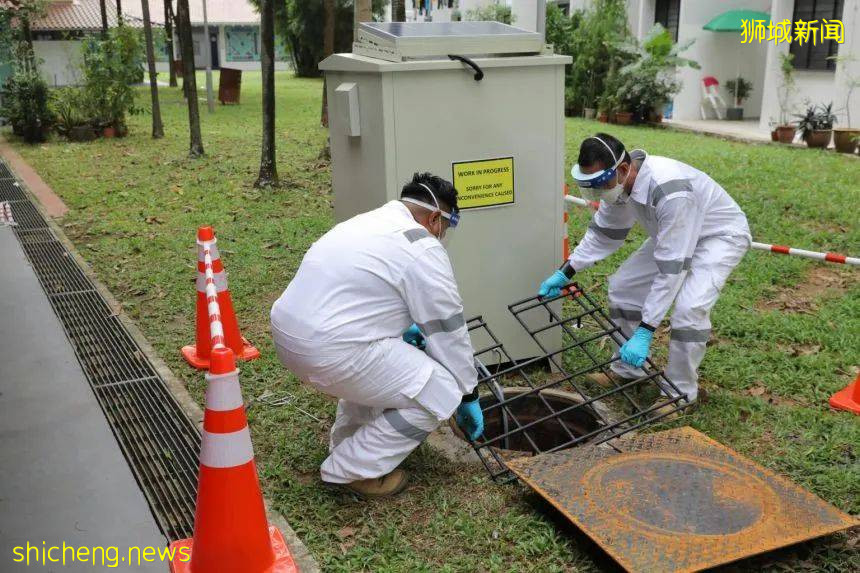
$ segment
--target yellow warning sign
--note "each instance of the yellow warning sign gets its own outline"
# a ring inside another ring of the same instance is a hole
[[[513,157],[457,162],[452,163],[453,175],[453,183],[458,192],[458,208],[463,209],[496,206],[514,203],[514,166]]]

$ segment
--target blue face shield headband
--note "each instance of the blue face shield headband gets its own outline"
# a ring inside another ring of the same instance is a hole
[[[599,141],[607,148],[615,163],[610,167],[600,171],[590,174],[583,173],[578,163],[574,165],[571,170],[571,174],[579,187],[586,189],[599,189],[606,185],[614,177],[617,168],[620,164],[624,157],[625,153],[623,150],[618,158],[609,145],[600,138],[595,136],[591,138]]]
[[[450,228],[456,228],[459,222],[460,218],[459,212],[455,210],[451,213],[442,210],[434,193],[428,186],[422,183],[418,183],[427,190],[434,202],[435,206],[419,200],[411,198],[401,198],[401,201],[420,206],[434,212],[439,211],[443,217],[447,220]]]

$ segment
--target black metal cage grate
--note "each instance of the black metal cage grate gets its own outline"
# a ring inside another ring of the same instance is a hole
[[[570,283],[557,298],[531,297],[509,305],[509,311],[535,342],[538,354],[530,358],[515,360],[481,317],[468,320],[468,329],[476,348],[475,355],[479,378],[480,401],[485,420],[485,432],[472,445],[492,477],[499,481],[512,480],[505,459],[552,452],[585,443],[600,444],[657,421],[689,405],[685,397],[649,359],[636,379],[620,382],[608,376],[612,363],[619,360],[614,350],[628,339],[597,303],[575,283]],[[608,375],[602,384],[592,376],[600,373]],[[551,372],[543,368],[548,362]],[[561,312],[563,302],[566,316]]]

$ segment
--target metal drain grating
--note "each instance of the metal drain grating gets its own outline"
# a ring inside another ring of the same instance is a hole
[[[0,201],[8,201],[27,200],[27,197],[23,189],[19,186],[15,180],[11,179],[4,179],[0,178]]]
[[[10,201],[9,204],[11,207],[14,221],[18,224],[16,228],[22,230],[30,229],[47,228],[48,226],[45,220],[41,214],[29,200],[22,200]]]
[[[13,175],[6,165],[1,160],[0,163],[0,179],[9,178],[11,178],[10,179],[14,177]]]
[[[0,193],[20,192],[11,201],[13,216],[18,225],[13,229],[69,339],[91,387],[163,533],[172,541],[192,536],[195,509],[200,438],[199,430],[187,417],[158,374],[110,307],[78,265],[74,258],[58,240],[39,211],[31,202],[22,188],[9,185],[2,178],[9,170],[0,161]]]

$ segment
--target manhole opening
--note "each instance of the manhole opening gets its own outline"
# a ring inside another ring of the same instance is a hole
[[[535,394],[530,388],[502,388],[501,392],[505,401],[510,400],[504,407],[491,407],[500,402],[494,394],[483,395],[480,400],[484,416],[483,440],[491,440],[503,436],[496,446],[496,450],[509,451],[521,456],[523,452],[532,454],[576,446],[570,436],[579,437],[595,432],[602,426],[597,415],[589,406],[582,405],[582,400],[570,393],[557,390],[545,390]],[[456,435],[462,438],[462,434],[457,430]]]

